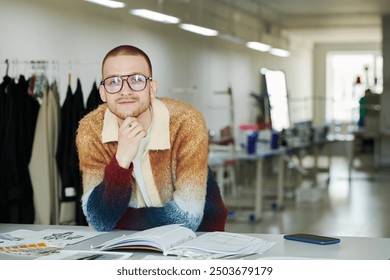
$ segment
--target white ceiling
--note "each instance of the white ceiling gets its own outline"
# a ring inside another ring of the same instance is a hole
[[[306,39],[316,43],[344,43],[381,42],[382,38],[382,34],[381,17],[386,14],[390,14],[390,0],[253,0],[275,10],[280,15],[282,24],[284,29],[289,31],[292,37]]]
[[[290,35],[297,37],[302,37],[317,42],[380,42],[382,37],[381,28],[381,19],[383,15],[390,15],[390,0],[210,0],[204,0],[204,2],[210,2],[215,1],[224,3],[235,7],[249,13],[257,13],[261,17],[267,17],[264,15],[271,15],[270,20],[279,24],[283,30],[287,30]]]
[[[329,42],[338,42],[342,41],[353,42],[381,42],[381,17],[386,14],[390,14],[390,0],[121,0],[126,3],[128,8],[149,8],[171,14],[184,19],[201,19],[204,23],[208,23],[217,29],[230,29],[225,31],[239,37],[249,37],[256,33],[276,28],[278,33],[282,30],[293,37],[300,37],[314,41]]]
[[[338,24],[343,26],[372,25],[377,25],[380,21],[381,15],[390,14],[390,0],[203,0],[203,3],[218,2],[233,6],[237,9],[241,9],[250,13],[266,12],[275,14],[285,27],[289,28],[293,27],[310,28],[326,25],[331,25],[335,26]],[[175,0],[188,3],[192,0]]]

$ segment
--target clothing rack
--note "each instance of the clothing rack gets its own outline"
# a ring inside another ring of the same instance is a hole
[[[17,79],[21,72],[18,66],[21,65],[25,65],[24,72],[30,71],[35,74],[49,74],[49,80],[58,80],[59,73],[64,71],[68,67],[67,81],[67,85],[71,85],[73,80],[72,77],[74,73],[78,76],[79,67],[87,65],[95,65],[100,67],[102,61],[94,60],[87,60],[71,59],[67,60],[45,59],[33,59],[29,60],[9,59],[5,59],[2,63],[6,64],[6,76],[11,75]],[[55,78],[51,79],[53,74]],[[10,70],[13,72],[10,74]]]
[[[62,92],[65,99],[61,101],[59,86],[61,79],[64,83],[68,74],[69,84],[72,71],[77,77],[82,70],[83,65],[87,65],[85,70],[92,68],[100,68],[100,62],[91,60],[25,60],[0,58],[1,75],[5,74],[9,77],[0,82],[13,83],[6,100],[0,100],[0,105],[8,105],[4,102],[14,102],[13,110],[1,115],[0,128],[6,123],[27,125],[23,127],[18,125],[18,129],[2,131],[0,142],[9,144],[1,146],[0,150],[8,149],[7,155],[2,155],[0,164],[3,166],[10,158],[23,158],[22,167],[13,172],[3,173],[5,169],[0,169],[0,187],[6,187],[11,184],[2,183],[4,179],[10,182],[20,181],[23,191],[17,191],[22,195],[12,200],[13,207],[8,207],[11,202],[0,200],[0,209],[7,209],[0,214],[0,222],[23,223],[27,224],[32,223],[77,224],[83,225],[85,221],[79,203],[82,189],[73,137],[80,119],[85,113],[99,105],[100,97],[97,88],[90,92],[86,104],[84,104],[83,92],[78,77],[75,90],[70,90],[71,94],[68,94],[68,86]],[[45,106],[41,106],[43,101],[40,89],[40,85],[46,86],[50,84],[51,91],[45,91],[46,95]],[[71,187],[75,189],[76,196],[66,195],[66,190]],[[29,147],[30,160],[24,156],[25,147]],[[20,87],[28,94],[12,94],[21,92]],[[42,192],[49,195],[50,197],[38,195]],[[57,162],[57,168],[53,167],[53,162]],[[31,188],[37,196],[32,196]],[[29,176],[30,180],[21,180]],[[36,89],[40,90],[38,95]],[[73,83],[77,79],[72,79]],[[18,153],[23,153],[21,157]],[[38,143],[35,147],[34,143]]]
[[[9,64],[49,64],[68,65],[81,65],[96,64],[100,65],[102,61],[92,60],[56,60],[52,59],[46,60],[24,60],[12,59],[14,60],[5,59],[4,64],[8,65],[9,67]]]

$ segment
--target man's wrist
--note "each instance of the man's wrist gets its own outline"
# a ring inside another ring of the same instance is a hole
[[[121,158],[120,159],[116,153],[115,158],[119,166],[125,169],[128,169],[130,166],[132,162],[132,161],[127,158],[125,159]]]

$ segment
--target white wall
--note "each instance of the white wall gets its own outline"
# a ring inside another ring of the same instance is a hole
[[[82,84],[85,100],[89,94],[93,82],[100,80],[100,63],[105,54],[114,47],[120,44],[133,44],[145,50],[150,56],[154,69],[154,77],[159,83],[159,95],[178,98],[190,103],[203,113],[210,129],[218,130],[228,124],[230,119],[228,96],[215,94],[216,91],[226,91],[228,87],[232,87],[235,103],[236,128],[239,124],[255,121],[255,112],[249,92],[259,92],[260,88],[259,68],[264,67],[285,70],[290,98],[293,102],[292,119],[296,121],[312,118],[311,104],[302,105],[298,100],[312,95],[312,47],[302,44],[294,48],[292,58],[279,58],[248,49],[244,46],[215,38],[208,38],[182,31],[176,26],[165,25],[147,21],[130,16],[126,10],[111,10],[79,0],[0,0],[0,39],[0,76],[5,72],[5,59],[19,61],[19,65],[11,64],[10,75],[26,74],[31,75],[31,65],[22,62],[33,60],[52,60],[60,63],[55,67],[51,67],[47,73],[50,78],[59,81],[61,102],[65,99],[68,71],[72,73],[72,89],[75,90],[76,78],[80,78]]]

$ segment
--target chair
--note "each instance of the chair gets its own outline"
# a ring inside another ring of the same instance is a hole
[[[230,126],[228,126],[220,130],[220,138],[216,139],[211,139],[209,142],[209,159],[211,167],[217,174],[216,178],[219,185],[221,192],[223,198],[226,193],[230,186],[230,195],[237,195],[236,182],[236,165],[237,161],[235,151],[235,143],[233,135]]]

